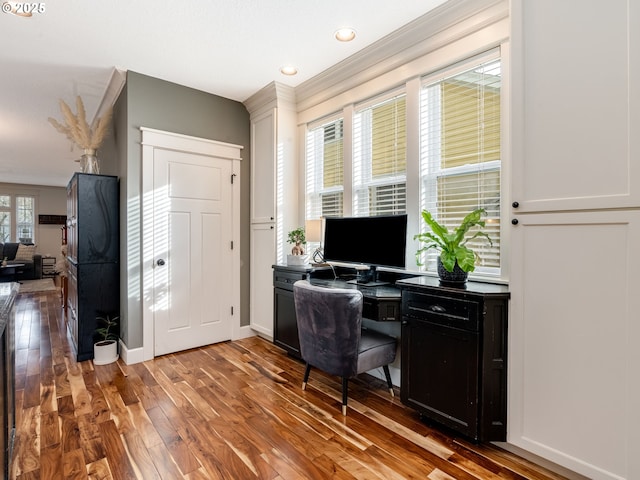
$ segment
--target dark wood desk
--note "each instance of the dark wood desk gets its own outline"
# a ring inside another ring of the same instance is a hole
[[[358,285],[349,283],[349,279],[341,278],[335,279],[333,270],[328,267],[296,266],[274,265],[274,343],[284,349],[293,356],[300,357],[297,325],[293,295],[293,284],[299,280],[308,280],[313,284],[336,288],[348,288],[359,289],[363,294],[363,318],[381,322],[399,322],[401,318],[401,293],[399,289],[392,285],[370,287],[365,285]]]
[[[386,333],[399,338],[401,343],[401,398],[403,402],[417,410],[423,419],[439,423],[475,441],[504,441],[506,437],[507,363],[507,324],[509,293],[508,286],[468,281],[465,289],[441,286],[437,277],[423,276],[395,274],[392,286],[371,287],[350,284],[344,278],[334,279],[333,271],[306,267],[274,266],[274,343],[296,357],[300,357],[298,335],[293,294],[293,284],[300,279],[308,279],[311,283],[339,288],[357,288],[364,293],[363,325],[375,329],[390,329]]]

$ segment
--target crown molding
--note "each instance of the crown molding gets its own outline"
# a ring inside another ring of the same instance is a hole
[[[112,70],[111,75],[101,99],[100,103],[92,120],[93,121],[97,118],[102,116],[106,111],[114,105],[126,82],[126,71],[115,67]]]
[[[366,82],[374,79],[455,41],[470,35],[509,16],[509,0],[451,0],[438,7],[316,76],[295,88],[298,112],[303,111],[341,94]]]
[[[272,108],[290,108],[295,110],[296,100],[296,93],[293,87],[274,81],[267,85],[244,101],[243,103],[251,115],[262,113],[265,109]]]

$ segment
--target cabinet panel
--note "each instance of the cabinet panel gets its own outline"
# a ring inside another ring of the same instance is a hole
[[[402,401],[418,409],[428,417],[473,439],[478,439],[478,396],[479,390],[478,360],[479,348],[477,332],[466,331],[406,317],[402,329]]]
[[[114,262],[118,260],[119,253],[118,196],[118,185],[116,177],[99,175],[75,174],[68,187],[68,221],[70,225],[68,240],[68,255],[74,263]]]
[[[590,477],[598,473],[598,478],[638,478],[640,464],[636,461],[635,474],[631,474],[633,462],[621,444],[631,445],[636,437],[640,416],[637,408],[629,409],[640,399],[640,357],[637,346],[640,341],[640,328],[637,321],[640,307],[637,267],[640,263],[640,211],[622,211],[541,214],[521,215],[519,224],[512,229],[512,296],[510,356],[509,442]]]
[[[252,192],[251,201],[251,223],[273,222],[275,218],[275,207],[276,203],[275,194],[276,188],[275,183],[276,161],[276,109],[270,109],[267,113],[263,114],[252,120],[251,126],[252,130],[251,179]]]
[[[293,356],[300,357],[300,348],[294,298],[293,291],[276,288],[274,290],[274,343],[284,349]]]
[[[274,343],[284,349],[291,355],[300,358],[300,349],[293,291],[293,285],[296,281],[310,278],[310,270],[306,267],[273,266],[274,306]]]
[[[273,338],[273,301],[272,268],[275,258],[275,229],[273,224],[266,223],[264,224],[251,224],[251,232],[250,247],[251,253],[250,300],[251,309],[250,314],[250,324],[251,328],[269,338]]]
[[[513,199],[518,202],[520,211],[548,211],[640,206],[640,167],[636,160],[640,153],[638,114],[640,102],[640,8],[637,3],[622,1],[612,2],[604,13],[600,5],[579,0],[539,0],[533,1],[517,0],[512,2],[513,42],[512,64],[513,80]],[[603,74],[594,73],[594,63],[604,58]]]

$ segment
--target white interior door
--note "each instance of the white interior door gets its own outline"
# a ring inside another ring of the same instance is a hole
[[[231,339],[232,333],[232,284],[229,280],[232,269],[232,165],[229,160],[189,152],[156,149],[153,158],[153,268],[154,342],[155,356]]]

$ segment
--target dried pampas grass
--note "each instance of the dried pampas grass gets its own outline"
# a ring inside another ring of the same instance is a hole
[[[108,131],[112,115],[112,107],[101,117],[95,119],[91,126],[87,125],[86,114],[83,102],[79,95],[76,99],[76,105],[77,115],[70,108],[61,98],[59,102],[64,119],[64,125],[53,118],[48,118],[49,123],[59,132],[63,134],[70,140],[80,148],[84,150],[96,150],[102,143]]]

